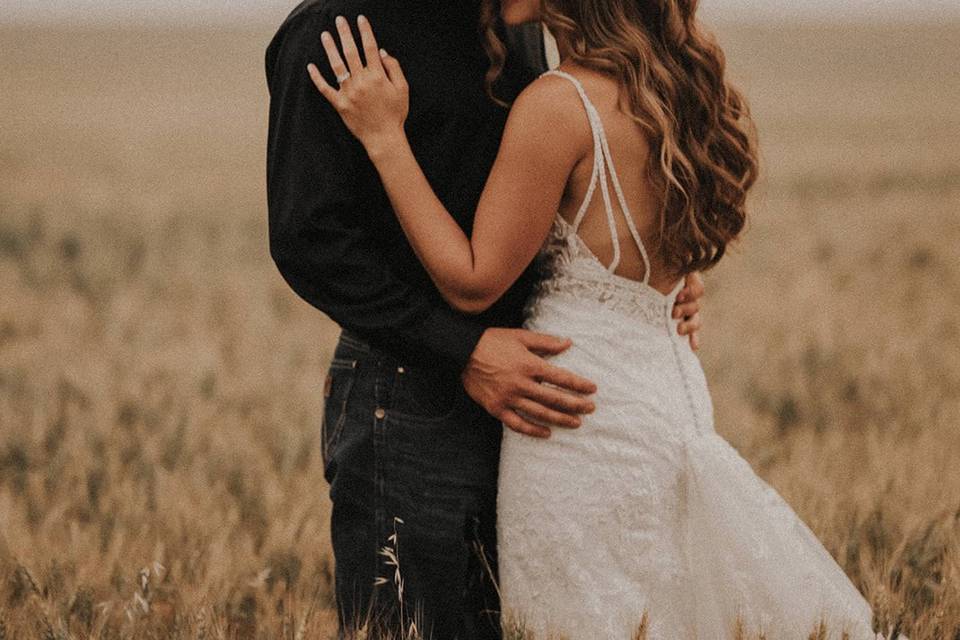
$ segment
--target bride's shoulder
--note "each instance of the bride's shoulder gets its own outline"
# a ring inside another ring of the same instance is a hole
[[[588,123],[584,117],[582,102],[575,87],[565,78],[552,74],[544,74],[535,80],[522,91],[511,107],[510,120],[522,122],[537,129],[545,129],[555,133],[561,132],[566,136],[574,136],[580,132],[587,141],[592,140]]]
[[[576,106],[581,102],[574,85],[565,77],[555,72],[546,72],[529,84],[520,94],[517,99],[517,103],[523,101],[548,103],[565,110]],[[547,106],[545,103],[540,106]]]

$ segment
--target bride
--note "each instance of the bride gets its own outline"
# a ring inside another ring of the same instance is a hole
[[[369,21],[359,18],[360,46],[342,21],[339,31],[346,64],[328,32],[321,39],[340,88],[330,87],[313,64],[308,67],[314,83],[365,147],[379,174],[409,241],[448,303],[467,314],[485,310],[538,256],[544,267],[543,281],[529,303],[526,328],[571,337],[575,345],[555,362],[598,382],[596,409],[577,430],[548,431],[531,419],[527,435],[504,430],[498,498],[498,548],[503,610],[541,638],[556,632],[574,640],[631,638],[642,626],[648,638],[727,638],[739,626],[745,637],[802,638],[823,622],[828,638],[874,638],[869,605],[805,524],[714,429],[711,400],[699,360],[676,332],[671,310],[685,274],[714,267],[745,225],[745,195],[756,177],[756,153],[745,102],[725,79],[723,53],[695,20],[696,0],[516,0],[503,8],[541,18],[557,39],[562,64],[531,84],[513,105],[497,159],[480,202],[470,238],[448,215],[417,163],[403,132],[409,93],[399,62],[378,48]]]

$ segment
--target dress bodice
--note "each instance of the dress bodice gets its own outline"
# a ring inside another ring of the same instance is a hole
[[[659,292],[647,283],[623,277],[613,273],[599,261],[568,222],[558,215],[541,252],[543,276],[527,306],[527,317],[534,317],[541,312],[542,302],[548,297],[560,296],[581,304],[598,305],[604,308],[657,327],[664,327],[670,320],[674,301],[684,282],[679,282],[669,294]]]

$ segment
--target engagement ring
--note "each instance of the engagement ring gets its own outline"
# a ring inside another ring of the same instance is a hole
[[[341,84],[351,77],[351,72],[347,71],[342,74],[337,76],[336,75],[336,79],[339,84]]]

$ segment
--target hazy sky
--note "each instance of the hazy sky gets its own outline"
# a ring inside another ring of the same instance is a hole
[[[0,22],[147,22],[158,22],[275,23],[284,17],[300,0],[0,0]],[[960,17],[960,0],[701,0],[703,10],[713,16],[745,21],[796,18],[827,19],[839,17],[845,20],[878,19],[934,20],[945,16]]]

